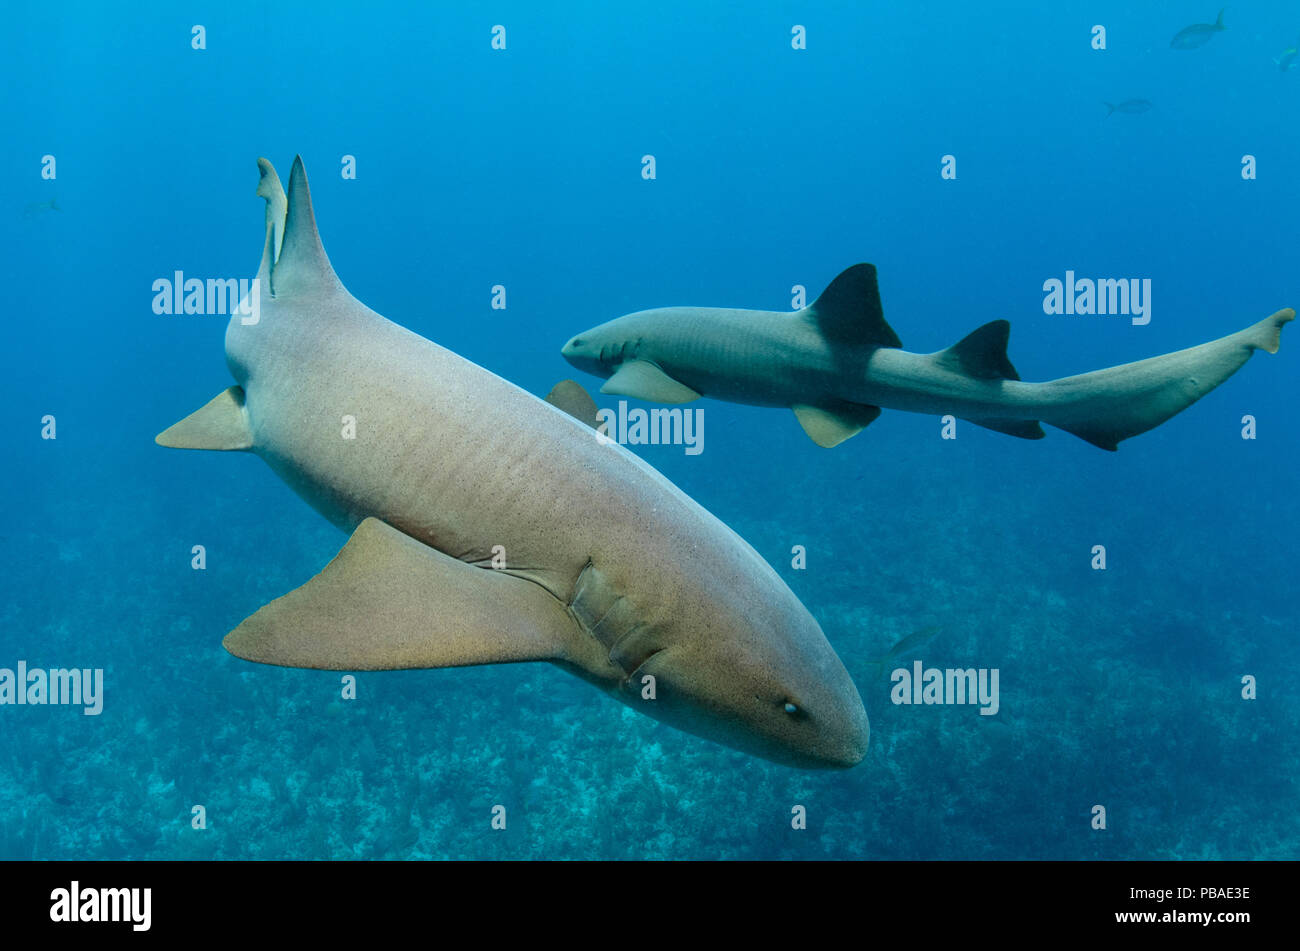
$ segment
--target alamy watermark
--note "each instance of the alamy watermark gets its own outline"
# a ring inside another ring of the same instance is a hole
[[[603,445],[615,442],[625,445],[684,445],[686,455],[699,455],[704,449],[704,412],[702,408],[653,408],[648,410],[641,408],[628,409],[627,400],[620,400],[617,409],[601,408],[597,410],[598,425],[596,435]]]
[[[1064,281],[1054,278],[1047,279],[1041,287],[1044,292],[1043,311],[1049,315],[1079,315],[1130,316],[1133,325],[1147,325],[1151,319],[1151,279],[1076,278],[1074,270],[1066,270]]]
[[[0,705],[81,705],[86,716],[97,716],[102,712],[104,672],[102,668],[89,669],[43,668],[28,669],[26,661],[19,660],[15,669],[0,668]]]
[[[80,881],[72,880],[69,888],[56,888],[51,893],[50,920],[56,923],[94,922],[99,923],[130,923],[134,931],[141,932],[151,930],[151,888],[104,888],[82,887]]]
[[[895,705],[926,704],[979,704],[981,716],[996,715],[1000,709],[999,688],[999,668],[955,669],[924,668],[921,660],[913,662],[912,670],[899,667],[891,673],[891,700]]]
[[[171,278],[158,278],[152,284],[154,295],[152,304],[153,312],[158,315],[240,316],[242,324],[251,326],[260,322],[260,280],[227,278],[186,278],[181,270],[176,270]]]

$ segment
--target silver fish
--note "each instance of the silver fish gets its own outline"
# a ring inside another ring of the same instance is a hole
[[[1223,20],[1224,10],[1220,9],[1216,21],[1212,24],[1198,23],[1184,28],[1173,37],[1170,44],[1171,48],[1181,50],[1194,49],[1205,45],[1212,38],[1215,33],[1225,31]]]
[[[1107,117],[1116,112],[1128,114],[1138,114],[1147,112],[1153,107],[1153,103],[1144,99],[1130,99],[1117,104],[1113,104],[1109,102],[1103,102],[1108,108]]]

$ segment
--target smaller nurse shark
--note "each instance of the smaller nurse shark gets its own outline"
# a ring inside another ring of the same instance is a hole
[[[1150,430],[1182,411],[1234,374],[1257,349],[1277,353],[1282,325],[1294,319],[1295,311],[1287,307],[1237,333],[1194,347],[1132,363],[1041,383],[1022,382],[1006,353],[1011,325],[1003,319],[987,323],[947,349],[926,354],[904,351],[899,337],[884,319],[874,265],[862,263],[843,271],[812,305],[795,313],[677,306],[623,315],[576,336],[563,346],[562,355],[574,366],[607,379],[600,392],[664,403],[686,403],[704,396],[743,404],[791,408],[805,431],[819,446],[830,448],[859,433],[886,408],[961,418],[985,428],[1025,439],[1042,439],[1044,422],[1111,452],[1119,442]]]

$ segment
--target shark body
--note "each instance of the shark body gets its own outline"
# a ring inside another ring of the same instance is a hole
[[[163,447],[253,451],[310,504],[351,537],[335,559],[308,583],[263,607],[228,634],[223,644],[239,658],[286,666],[357,671],[549,660],[643,713],[750,753],[802,768],[851,767],[864,757],[870,729],[858,691],[815,620],[770,566],[735,533],[623,447],[599,439],[577,416],[594,417],[594,405],[572,409],[586,395],[573,385],[555,391],[571,406],[564,412],[370,310],[350,295],[334,273],[319,238],[302,160],[294,163],[287,197],[270,162],[259,160],[267,209],[258,319],[231,317],[225,355],[236,384],[156,438]]]
[[[886,408],[936,415],[952,415],[996,431],[1028,439],[1043,438],[1042,422],[1064,429],[1101,448],[1114,451],[1119,442],[1153,428],[1195,402],[1238,370],[1256,349],[1277,352],[1282,326],[1296,316],[1288,307],[1239,332],[1199,346],[1137,362],[1042,383],[1024,383],[1005,353],[1011,325],[1003,320],[989,322],[946,350],[926,354],[904,351],[896,333],[884,320],[874,265],[858,263],[840,274],[813,304],[797,313],[693,307],[662,308],[629,314],[581,333],[566,343],[561,353],[576,367],[607,378],[601,392],[666,403],[685,403],[703,396],[751,405],[792,408],[807,434],[820,446],[833,447],[861,431]]]

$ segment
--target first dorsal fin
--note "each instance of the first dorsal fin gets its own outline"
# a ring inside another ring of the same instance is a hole
[[[306,173],[300,156],[297,156],[292,167],[287,198],[287,210],[283,240],[274,262],[271,277],[271,286],[274,296],[280,297],[316,291],[337,289],[341,285],[331,266],[318,234]]]
[[[823,337],[833,344],[866,345],[901,349],[901,340],[884,319],[875,265],[859,262],[839,274],[808,309],[808,316],[817,326]]]
[[[1019,380],[1020,376],[1007,357],[1006,351],[1009,338],[1010,324],[1005,320],[995,320],[980,327],[949,348],[935,355],[936,361],[952,370],[980,379],[996,379]]]

